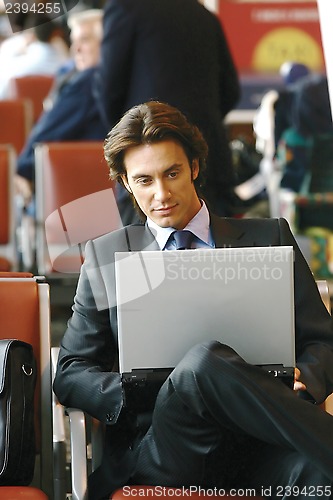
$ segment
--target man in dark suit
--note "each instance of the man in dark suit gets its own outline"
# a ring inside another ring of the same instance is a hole
[[[105,146],[105,156],[110,167],[111,177],[119,180],[134,198],[145,220],[144,224],[129,226],[88,242],[74,305],[74,312],[62,341],[54,389],[61,403],[82,409],[106,424],[105,453],[101,467],[90,477],[90,499],[104,498],[115,488],[130,483],[168,486],[237,487],[243,486],[257,488],[259,493],[270,491],[270,498],[287,498],[292,490],[298,498],[306,498],[311,491],[330,490],[333,474],[333,418],[316,406],[333,390],[333,337],[331,318],[322,302],[310,271],[284,219],[236,219],[220,218],[211,213],[197,193],[195,185],[204,166],[207,153],[206,144],[198,129],[190,124],[177,109],[159,102],[150,102],[130,109],[108,135]],[[175,230],[188,230],[192,240],[187,246],[196,248],[292,245],[295,251],[295,300],[297,365],[293,390],[260,368],[246,363],[232,348],[215,341],[198,345],[189,351],[172,372],[159,391],[151,415],[144,388],[136,391],[136,401],[132,400],[117,370],[117,326],[114,257],[114,251],[168,250],[176,246]]]
[[[224,34],[219,19],[196,0],[108,0],[105,5],[104,24],[104,34],[100,69],[96,80],[96,93],[101,113],[110,130],[130,107],[153,99],[166,102],[180,109],[203,133],[209,148],[208,163],[203,191],[212,209],[219,215],[226,215],[226,211],[230,211],[233,203],[233,189],[235,182],[229,146],[222,122],[226,114],[235,107],[240,95],[240,90],[237,72]]]

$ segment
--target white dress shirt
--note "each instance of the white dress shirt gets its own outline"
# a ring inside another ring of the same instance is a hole
[[[201,200],[202,205],[199,211],[187,225],[184,229],[191,231],[195,236],[192,244],[192,248],[214,248],[215,244],[212,237],[210,227],[210,216],[206,204]],[[171,227],[165,228],[159,226],[149,218],[147,218],[147,225],[153,233],[158,244],[161,250],[172,250],[176,249],[174,240],[168,241],[170,236],[176,229]]]

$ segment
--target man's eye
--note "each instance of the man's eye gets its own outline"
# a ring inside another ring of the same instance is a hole
[[[173,171],[169,173],[169,177],[171,178],[175,178],[178,174],[178,173],[177,171]]]
[[[137,183],[141,185],[149,185],[151,183],[151,179],[147,178],[139,178],[141,179],[137,179]]]

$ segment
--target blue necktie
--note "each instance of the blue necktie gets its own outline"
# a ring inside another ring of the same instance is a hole
[[[179,250],[190,249],[194,238],[194,234],[190,231],[186,230],[181,230],[179,231],[175,231],[172,235],[176,244],[176,249]]]

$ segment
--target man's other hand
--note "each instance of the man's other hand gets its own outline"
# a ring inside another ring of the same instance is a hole
[[[306,385],[300,381],[301,372],[300,371],[298,368],[295,368],[294,385],[293,390],[296,391],[305,391],[306,389]]]

